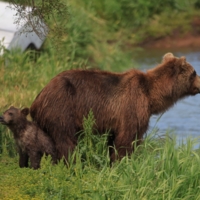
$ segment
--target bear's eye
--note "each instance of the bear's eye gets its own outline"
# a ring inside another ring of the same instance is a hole
[[[196,71],[194,69],[194,73],[193,71],[192,76],[196,77],[194,76],[196,76]]]
[[[13,116],[13,113],[9,113],[8,112],[9,116]]]
[[[192,79],[196,77],[196,72],[195,69],[191,75],[190,74],[190,79]]]

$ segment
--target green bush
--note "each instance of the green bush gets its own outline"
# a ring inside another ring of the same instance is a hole
[[[117,0],[119,1],[113,0],[108,1],[104,0],[100,1],[95,1],[89,2],[91,1],[84,0],[85,5],[91,9],[95,10],[96,15],[108,21],[109,21],[110,25],[114,23],[115,26],[130,26],[135,27],[140,26],[148,21],[148,19],[152,17],[153,15],[158,14],[169,8],[174,10],[175,6],[176,0],[153,0],[149,1],[143,0]]]

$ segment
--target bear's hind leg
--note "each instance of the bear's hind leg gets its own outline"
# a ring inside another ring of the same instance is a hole
[[[68,160],[70,155],[72,154],[75,148],[75,145],[65,146],[66,145],[61,146],[63,145],[59,145],[59,147],[56,147],[57,151],[57,155],[59,159],[59,160],[63,158],[65,159],[65,163],[66,162],[70,161]]]
[[[39,152],[31,152],[29,156],[30,158],[30,164],[31,168],[36,169],[40,168],[40,163],[42,156],[43,155]]]
[[[45,153],[46,156],[50,155],[51,156],[52,164],[57,164],[58,160],[55,147],[53,145],[49,145],[50,149],[48,149]]]
[[[59,160],[63,158],[64,157],[66,162],[68,161],[69,155],[71,155],[73,152],[76,146],[77,142],[75,139],[73,141],[71,138],[65,136],[65,137],[61,139],[63,140],[57,141],[56,140],[56,144],[57,156]]]

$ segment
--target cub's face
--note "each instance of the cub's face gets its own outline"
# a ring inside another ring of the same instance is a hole
[[[28,114],[29,113],[29,109],[27,108],[23,108],[25,109],[21,110],[12,106],[9,109],[4,112],[2,116],[0,116],[0,123],[4,125],[10,125],[17,124],[20,120],[24,120]]]

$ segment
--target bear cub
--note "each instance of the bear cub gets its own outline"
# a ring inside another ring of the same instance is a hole
[[[55,146],[53,142],[50,137],[37,126],[34,122],[28,121],[26,117],[29,113],[29,108],[25,108],[21,110],[12,106],[9,109],[4,112],[2,116],[0,116],[0,123],[7,126],[13,133],[15,141],[17,145],[19,153],[19,166],[22,167],[28,167],[28,161],[30,158],[30,164],[31,168],[36,169],[40,168],[40,162],[43,155],[44,154],[53,156],[52,157],[53,163],[56,163],[56,153]]]

